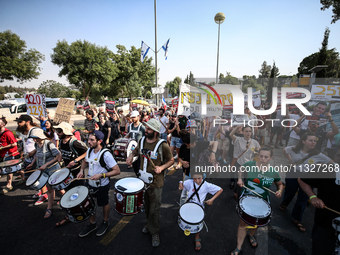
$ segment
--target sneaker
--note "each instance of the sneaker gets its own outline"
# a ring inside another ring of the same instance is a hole
[[[38,198],[42,195],[42,191],[40,189],[40,191],[32,196],[32,198]]]
[[[89,224],[79,233],[79,237],[84,237],[91,233],[92,232],[97,229],[97,227],[95,223],[93,224],[89,223],[91,224]]]
[[[174,161],[175,160],[178,158],[178,154],[177,153],[174,157]]]
[[[145,234],[149,233],[149,231],[147,225],[145,225],[142,230],[142,233],[146,233]]]
[[[96,236],[102,236],[107,230],[109,225],[108,222],[103,221],[103,222],[100,226],[97,231]]]
[[[153,234],[152,237],[152,246],[154,247],[158,247],[160,243],[160,241],[159,234]]]
[[[45,194],[41,195],[39,199],[36,201],[34,205],[36,205],[34,206],[40,205],[46,200],[48,200],[48,196],[45,192]]]

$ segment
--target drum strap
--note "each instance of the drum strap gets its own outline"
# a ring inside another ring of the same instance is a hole
[[[193,184],[195,191],[186,202],[189,202],[194,196],[195,195],[196,195],[199,201],[200,202],[201,202],[199,197],[198,192],[202,186],[205,181],[206,180],[203,180],[200,186],[196,189],[195,183],[193,180]]]
[[[142,124],[141,123],[138,125],[138,129],[136,130],[132,130],[132,128],[134,124],[132,123],[130,124],[130,128],[129,132],[132,133],[133,137],[130,138],[135,139],[135,137],[137,134],[138,132],[139,134],[140,129]]]

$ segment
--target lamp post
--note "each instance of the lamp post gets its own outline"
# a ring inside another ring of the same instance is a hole
[[[219,49],[220,33],[220,24],[222,24],[223,23],[225,19],[225,15],[221,12],[220,12],[216,14],[214,18],[216,24],[217,22],[218,26],[218,40],[217,57],[217,62],[216,79],[216,84],[218,84],[218,74],[219,58]]]

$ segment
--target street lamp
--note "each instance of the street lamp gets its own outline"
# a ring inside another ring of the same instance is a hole
[[[218,84],[218,74],[219,58],[219,49],[220,33],[220,24],[224,23],[225,17],[224,13],[220,12],[216,14],[214,18],[216,24],[217,22],[218,26],[218,40],[217,57],[217,62],[216,79],[216,84]]]

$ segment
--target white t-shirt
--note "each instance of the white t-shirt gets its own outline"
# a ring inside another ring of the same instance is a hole
[[[214,195],[222,188],[212,183],[209,183],[205,181],[202,185],[198,192],[199,198],[200,198],[200,202],[198,199],[196,193],[189,202],[194,202],[200,205],[204,208],[204,202],[206,197],[208,193],[212,195]],[[194,192],[195,192],[194,186],[194,184],[197,190],[200,187],[191,179],[184,181],[183,186],[184,184],[184,189],[188,191],[188,197],[189,199]]]
[[[99,150],[96,154],[93,149],[92,152],[90,154],[88,159],[84,159],[89,163],[89,169],[88,176],[92,176],[96,174],[98,174],[107,173],[108,171],[100,165],[99,158],[98,158],[101,151]],[[111,153],[107,151],[101,156],[104,157],[104,163],[105,161],[107,167],[109,168],[113,168],[117,164]],[[105,185],[109,184],[109,179],[107,176],[106,178],[102,178],[100,179],[101,183],[100,182],[101,186],[107,186]],[[91,165],[90,167],[91,161],[93,161],[93,168],[91,171]],[[93,185],[89,184],[92,186],[95,186]]]
[[[260,147],[259,143],[256,140],[252,139],[251,138],[251,143],[248,148],[247,151],[236,161],[241,165],[249,161],[251,161],[254,156],[255,149]],[[236,140],[231,144],[234,144],[234,153],[233,157],[236,158],[237,158],[246,150],[247,146],[247,141],[242,137],[236,137]]]
[[[31,132],[32,132],[33,126],[28,132],[28,134],[26,135],[22,135],[23,142],[24,146],[23,145],[24,149],[23,150],[24,154],[27,154],[34,150],[35,150],[35,145],[34,147],[35,142],[34,142],[33,138],[28,138]],[[29,157],[24,160],[31,163],[34,157]]]
[[[162,122],[161,123],[161,126],[160,133],[164,133],[166,132],[166,128],[165,128],[169,122],[168,118],[165,116],[164,116],[161,118],[158,117],[158,121]],[[163,122],[163,126],[162,124]]]

